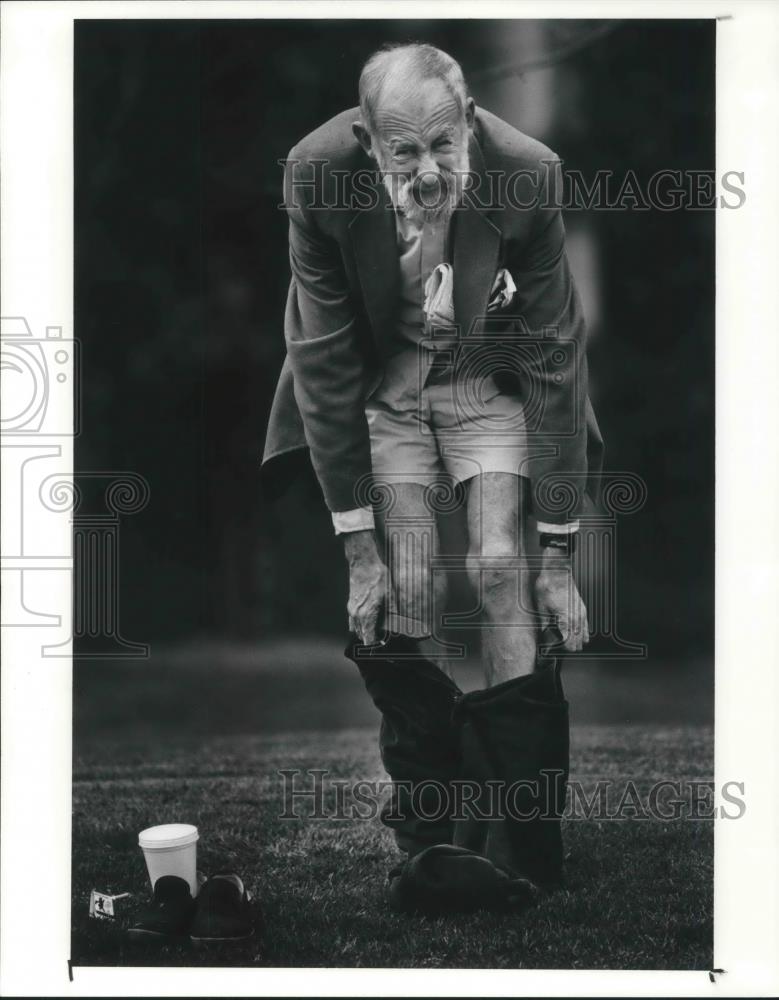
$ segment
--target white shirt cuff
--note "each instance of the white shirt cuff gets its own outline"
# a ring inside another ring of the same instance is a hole
[[[331,513],[332,521],[336,535],[344,533],[348,533],[363,530],[374,530],[374,516],[371,508],[363,507],[345,511]]]
[[[336,534],[347,533],[362,530],[373,530],[375,526],[374,516],[371,508],[362,507],[346,511],[336,512],[331,513],[333,526]],[[579,531],[579,521],[576,520],[562,524],[536,521],[538,533],[571,534]]]
[[[579,531],[579,521],[575,520],[570,522],[562,524],[549,523],[537,521],[537,529],[539,533],[547,533],[568,535]]]

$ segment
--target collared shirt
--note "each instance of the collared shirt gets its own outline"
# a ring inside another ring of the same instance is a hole
[[[447,262],[447,248],[450,224],[449,220],[435,223],[415,223],[396,212],[396,234],[399,259],[400,281],[398,311],[397,338],[400,343],[408,341],[415,347],[423,336],[425,321],[423,309],[425,295],[424,290],[426,283],[433,271],[439,264]]]
[[[425,285],[435,268],[446,261],[450,226],[449,221],[434,223],[411,221],[396,211],[396,243],[399,265],[399,285],[396,323],[391,354],[385,364],[382,381],[374,392],[372,398],[399,408],[414,408],[420,385],[424,383],[427,372],[420,372],[419,367],[425,356],[420,353],[418,345],[425,336],[425,317],[424,313]]]

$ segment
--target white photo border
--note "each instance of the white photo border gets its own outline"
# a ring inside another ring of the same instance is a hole
[[[411,2],[232,2],[28,2],[5,0],[0,13],[0,180],[2,184],[2,314],[26,319],[34,337],[73,338],[73,19],[313,18],[717,18],[717,174],[743,170],[746,202],[738,211],[717,211],[716,633],[716,780],[744,781],[747,810],[739,822],[715,822],[715,966],[726,971],[712,979],[704,972],[130,968],[77,967],[69,978],[70,931],[72,663],[68,657],[46,658],[40,652],[57,628],[2,628],[2,829],[0,970],[5,995],[98,996],[506,995],[657,996],[772,995],[779,991],[779,904],[777,760],[779,688],[776,638],[771,631],[779,608],[776,431],[779,426],[779,308],[777,115],[779,111],[779,6],[757,0],[722,3],[701,0],[566,2]],[[3,616],[14,600],[59,615],[64,635],[71,615],[70,519],[44,517],[50,559],[41,559],[25,594],[18,593],[21,565],[39,557],[23,548],[22,530],[36,536],[38,510],[22,509],[20,477],[28,454],[4,440],[2,490]],[[68,392],[51,400],[51,436],[35,440],[57,455],[63,480],[72,477],[72,411]]]

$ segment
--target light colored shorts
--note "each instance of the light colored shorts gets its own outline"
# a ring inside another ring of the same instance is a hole
[[[410,482],[428,485],[443,474],[447,474],[459,483],[486,472],[501,472],[524,476],[529,455],[525,418],[521,400],[514,396],[501,393],[490,376],[486,379],[428,384],[413,394],[392,399],[370,397],[365,406],[370,433],[373,473],[375,481]]]

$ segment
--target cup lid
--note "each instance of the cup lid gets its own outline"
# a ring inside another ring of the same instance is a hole
[[[196,842],[199,836],[197,827],[189,824],[165,824],[145,829],[139,833],[138,839],[139,845],[143,848],[156,849],[183,846]]]

